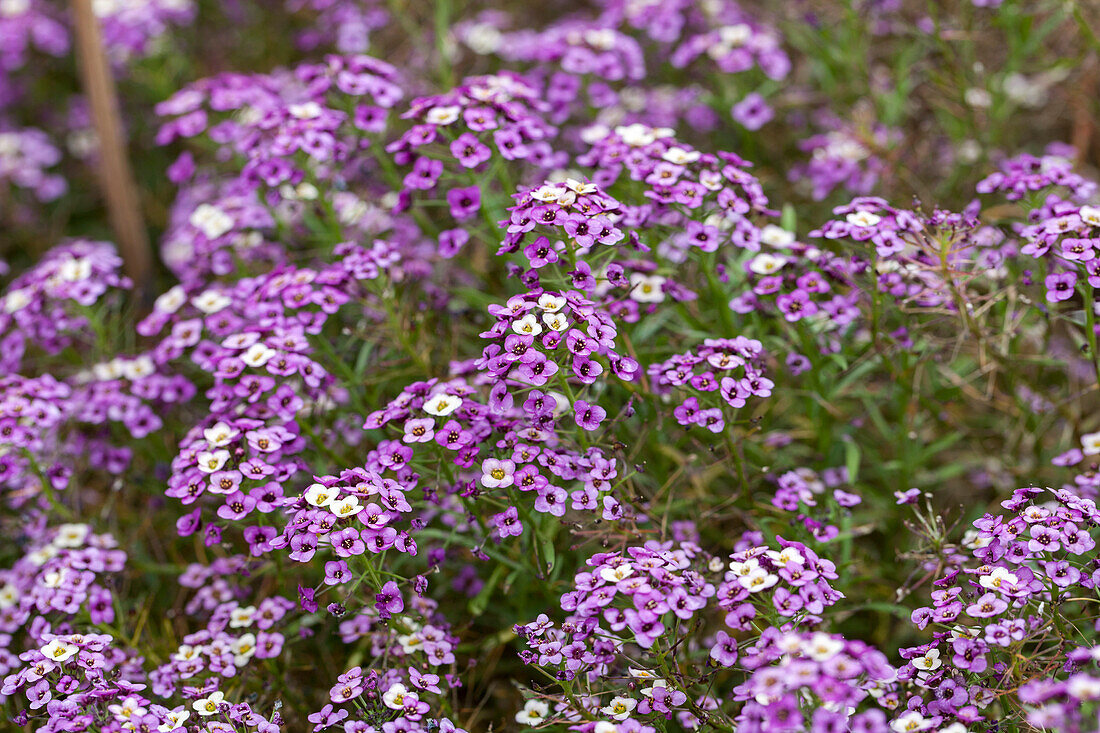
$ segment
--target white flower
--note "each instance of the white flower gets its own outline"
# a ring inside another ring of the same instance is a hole
[[[200,715],[205,717],[216,714],[220,705],[224,700],[224,692],[217,690],[212,692],[206,697],[196,700],[192,705],[193,709]]]
[[[182,710],[180,711],[170,711],[165,714],[165,722],[158,726],[158,733],[167,733],[175,730],[183,726],[184,722],[191,716],[189,711]]]
[[[44,564],[59,552],[58,548],[52,545],[46,545],[30,553],[27,557],[28,561],[36,566],[40,566]]]
[[[749,269],[754,273],[760,275],[770,275],[781,269],[788,261],[785,257],[774,255],[767,253],[760,253],[753,258],[749,263]]]
[[[871,212],[865,211],[858,211],[847,214],[846,219],[848,223],[858,227],[865,228],[873,227],[881,221],[881,217]]]
[[[67,523],[59,526],[57,533],[53,539],[52,544],[60,548],[76,548],[82,546],[90,530],[88,525]]]
[[[3,299],[3,310],[7,313],[13,313],[23,309],[31,302],[31,298],[25,290],[17,289],[9,292]]]
[[[607,28],[602,28],[598,29],[589,29],[583,32],[583,40],[589,45],[594,48],[601,51],[608,51],[614,49],[615,40],[616,36],[615,32]]]
[[[615,131],[625,144],[634,147],[642,147],[648,145],[657,139],[653,131],[646,126],[639,123],[630,125],[617,127]]]
[[[464,39],[467,46],[477,54],[484,55],[495,53],[500,47],[504,37],[497,28],[488,23],[478,23],[469,28]]]
[[[601,123],[596,123],[581,130],[581,140],[590,146],[605,139],[611,134],[611,129],[606,125]]]
[[[536,200],[548,203],[557,201],[564,193],[565,189],[560,186],[552,184],[545,184],[530,192],[530,196]]]
[[[980,576],[979,583],[982,587],[992,590],[1000,590],[1002,585],[1013,586],[1019,583],[1018,577],[1002,567],[995,567],[990,574]]]
[[[618,733],[618,726],[613,723],[606,721],[598,721],[593,728],[593,733]]]
[[[228,306],[232,302],[230,298],[213,290],[207,290],[192,299],[192,304],[199,310],[207,314],[211,314],[219,311]]]
[[[758,567],[748,574],[739,578],[738,581],[743,587],[754,593],[765,590],[775,585],[779,580],[778,576],[769,573],[762,568]]]
[[[242,361],[247,365],[253,367],[261,367],[276,355],[276,351],[259,342],[250,346],[241,357]]]
[[[748,575],[759,568],[759,561],[755,558],[751,557],[744,561],[738,561],[734,560],[729,563],[730,570],[737,576],[743,577]]]
[[[518,334],[535,336],[540,334],[543,330],[541,325],[536,318],[534,314],[526,314],[520,319],[512,323],[512,329]]]
[[[723,44],[732,47],[738,47],[744,44],[752,38],[752,31],[751,27],[744,23],[740,23],[735,25],[722,27],[718,29],[718,34]]]
[[[613,568],[607,567],[600,569],[600,576],[605,580],[612,583],[616,583],[632,575],[634,570],[632,566],[628,563],[623,563]]]
[[[0,609],[8,608],[14,605],[18,602],[20,595],[14,586],[8,582],[0,586]]]
[[[640,679],[659,680],[654,673],[650,670],[631,667],[628,667],[628,672],[631,677]]]
[[[338,517],[343,518],[358,514],[362,508],[357,497],[353,495],[343,497],[329,505],[329,510]]]
[[[558,296],[548,293],[543,293],[539,298],[537,302],[538,307],[544,311],[550,313],[554,313],[558,312],[565,306],[567,301],[564,297]]]
[[[221,237],[233,228],[234,223],[232,218],[222,210],[209,204],[203,203],[198,206],[189,217],[190,224],[203,233],[207,238],[212,240]]]
[[[141,379],[154,373],[156,368],[152,359],[145,354],[134,359],[123,362],[122,367],[123,376],[132,381]]]
[[[437,125],[450,125],[458,119],[460,111],[459,106],[443,106],[433,108],[428,111],[425,117],[427,123]]]
[[[462,398],[444,393],[439,393],[430,397],[425,403],[423,407],[424,411],[430,415],[442,417],[449,415],[459,408],[463,402]]]
[[[59,268],[58,273],[62,279],[71,282],[76,282],[85,280],[92,275],[92,267],[90,262],[85,258],[73,258],[62,262]]]
[[[630,297],[640,303],[655,303],[663,301],[665,297],[662,287],[667,278],[656,275],[646,275],[642,273],[632,273],[630,281],[631,286]]]
[[[314,119],[321,116],[323,111],[318,103],[311,101],[298,104],[292,104],[288,106],[288,112],[294,117],[300,119]]]
[[[582,182],[572,178],[567,178],[564,182],[564,184],[567,188],[580,195],[597,192],[598,188],[595,184]]]
[[[326,507],[333,503],[338,498],[338,490],[332,489],[318,483],[310,485],[305,493],[304,497],[309,504],[318,507]]]
[[[198,468],[205,473],[212,473],[221,469],[229,459],[230,455],[227,450],[221,449],[220,450],[200,452],[197,456]]]
[[[805,559],[799,551],[791,545],[780,551],[769,550],[766,555],[773,560],[778,566],[785,566],[790,563],[805,564]]]
[[[400,683],[395,683],[383,694],[383,701],[386,706],[395,710],[401,710],[404,706],[404,698],[408,693],[407,687]]]
[[[29,10],[30,6],[30,0],[0,0],[0,17],[12,17],[23,14]]]
[[[932,648],[922,656],[914,658],[910,660],[912,665],[916,668],[923,671],[933,671],[939,668],[942,664],[940,657],[940,653],[938,649]]]
[[[518,712],[515,716],[516,721],[524,725],[531,726],[535,726],[541,723],[549,714],[549,705],[544,701],[531,699],[533,700],[527,700],[522,711]]]
[[[794,234],[774,224],[767,224],[761,229],[760,240],[765,244],[779,248],[785,248],[791,244],[796,240]]]
[[[547,328],[557,332],[563,332],[569,327],[569,320],[561,313],[544,313],[542,319]]]
[[[819,662],[824,662],[832,658],[843,649],[843,642],[824,633],[819,632],[815,632],[811,637],[805,651],[808,656],[812,659]]]
[[[697,161],[702,155],[696,151],[689,151],[682,148],[673,146],[663,153],[662,158],[666,161],[678,165],[685,165]]]
[[[1081,439],[1082,445],[1082,452],[1086,455],[1095,455],[1100,454],[1100,432],[1096,432],[1083,435]]]
[[[1079,211],[1079,216],[1084,223],[1095,227],[1100,227],[1100,207],[1087,205],[1081,207]]]
[[[608,705],[599,710],[604,713],[617,720],[625,720],[637,705],[637,701],[631,698],[621,696],[617,696],[612,699]]]
[[[423,648],[424,640],[414,634],[402,635],[397,637],[397,641],[401,646],[404,653],[409,654],[415,653]]]
[[[231,612],[229,623],[229,628],[246,628],[252,625],[256,611],[256,606],[235,607]]]
[[[1043,84],[1032,80],[1020,73],[1012,73],[1005,76],[1002,83],[1002,87],[1007,97],[1018,104],[1029,107],[1037,107],[1045,101],[1046,91]]]
[[[175,313],[186,301],[186,293],[182,286],[176,285],[158,297],[155,302],[155,309],[164,313]]]
[[[971,87],[964,92],[964,99],[970,106],[978,108],[989,108],[992,104],[993,98],[991,93],[988,90]]]
[[[254,634],[250,633],[245,633],[231,644],[231,649],[234,655],[234,663],[238,668],[244,666],[254,656],[256,649],[256,638]]]
[[[226,446],[239,434],[239,430],[235,429],[224,422],[218,422],[213,427],[205,429],[203,432],[204,437],[212,448],[217,448]]]
[[[92,371],[96,379],[100,381],[109,381],[118,379],[122,376],[124,369],[124,361],[118,358],[105,362],[97,364],[92,367]]]
[[[172,658],[179,661],[186,661],[197,658],[203,651],[203,646],[195,646],[184,644],[179,647],[177,652],[173,653]]]
[[[890,723],[891,729],[897,733],[909,733],[926,730],[932,727],[932,722],[916,711],[909,711]]]
[[[59,638],[55,638],[40,649],[41,653],[49,660],[59,663],[63,663],[78,653],[79,649],[77,646]]]

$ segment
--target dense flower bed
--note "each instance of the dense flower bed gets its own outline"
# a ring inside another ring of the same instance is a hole
[[[156,243],[158,269],[150,281],[133,283],[129,249],[108,241],[112,223],[96,173],[105,155],[73,65],[77,34],[68,2],[0,0],[0,616],[0,712],[5,730],[161,733],[423,733],[529,729],[581,733],[697,731],[1087,731],[1100,729],[1100,425],[1097,420],[1100,216],[1094,107],[1100,16],[1088,3],[1002,0],[926,4],[894,0],[802,0],[782,6],[746,0],[595,0],[542,7],[391,0],[94,0],[103,51],[117,83],[141,209]]]

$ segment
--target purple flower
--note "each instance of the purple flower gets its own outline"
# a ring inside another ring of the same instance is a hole
[[[514,484],[515,463],[511,460],[486,459],[482,464],[481,484],[489,488],[506,488]]]
[[[1046,297],[1049,302],[1057,302],[1067,300],[1073,296],[1075,292],[1075,286],[1077,278],[1076,273],[1072,272],[1066,272],[1062,273],[1054,273],[1046,276],[1045,281],[1045,285],[1047,290]]]
[[[343,709],[335,710],[332,704],[327,704],[319,711],[308,715],[308,721],[315,724],[313,729],[314,733],[332,727],[349,716],[348,711]]]
[[[451,215],[458,221],[464,220],[474,215],[481,208],[481,190],[477,185],[468,187],[452,189],[446,193],[446,199],[450,208]]]
[[[760,94],[754,92],[749,94],[741,101],[732,106],[731,113],[732,118],[748,129],[754,131],[759,129],[774,117],[774,111],[766,102]]]
[[[403,182],[406,188],[421,190],[429,190],[435,187],[437,181],[443,171],[443,162],[425,157],[419,157],[415,162],[412,169],[406,176]]]
[[[450,151],[463,167],[474,168],[491,158],[491,150],[483,144],[471,133],[463,133],[450,144]]]
[[[469,233],[463,229],[450,229],[440,232],[438,240],[438,248],[440,256],[450,259],[459,253],[464,245],[469,241]]]
[[[502,539],[509,536],[518,536],[522,534],[523,530],[523,525],[519,520],[517,507],[511,506],[503,512],[492,516],[492,521],[497,531],[498,537]]]
[[[404,609],[404,605],[401,593],[395,581],[388,581],[376,595],[376,599],[375,608],[387,618],[390,614],[401,613]]]
[[[967,614],[974,618],[987,618],[1001,614],[1007,609],[1008,604],[998,596],[990,592],[986,592],[966,609]]]
[[[738,654],[738,644],[737,640],[724,631],[718,631],[715,638],[715,642],[710,651],[710,657],[722,666],[727,667],[732,666],[736,662]]]
[[[576,424],[584,430],[592,431],[597,429],[607,414],[606,410],[598,405],[592,404],[584,400],[577,400],[574,405],[574,413]]]
[[[914,504],[917,502],[922,492],[919,488],[912,488],[903,492],[899,491],[895,491],[896,505]]]

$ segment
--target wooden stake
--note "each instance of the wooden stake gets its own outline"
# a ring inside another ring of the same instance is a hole
[[[77,64],[91,109],[93,122],[99,145],[100,182],[126,274],[133,280],[139,301],[144,301],[151,293],[152,258],[148,236],[142,217],[138,191],[125,147],[116,88],[102,40],[99,24],[92,7],[92,0],[71,0],[77,49]]]

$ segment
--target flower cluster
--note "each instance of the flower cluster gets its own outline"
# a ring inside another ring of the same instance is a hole
[[[336,176],[344,187],[357,167],[348,164],[370,142],[368,136],[386,130],[387,112],[403,95],[393,66],[365,55],[333,56],[318,64],[302,64],[292,70],[265,75],[227,74],[195,82],[156,107],[159,116],[172,118],[161,126],[156,139],[162,146],[178,138],[192,138],[205,134],[243,159],[238,177],[254,189],[264,187],[271,204],[279,200],[314,200],[319,196],[318,181]],[[232,226],[223,211],[220,217],[209,216],[199,227],[208,239],[215,239],[226,234]]]
[[[445,258],[454,257],[470,239],[470,224],[462,224],[482,211],[481,196],[489,192],[484,187],[484,175],[499,171],[505,194],[510,194],[512,175],[503,172],[527,163],[536,170],[552,169],[564,163],[561,155],[553,151],[550,142],[557,130],[544,119],[549,107],[539,96],[535,84],[517,73],[466,78],[462,84],[445,94],[414,99],[402,117],[415,123],[385,149],[399,166],[412,166],[402,179],[395,212],[403,211],[413,204],[414,196],[438,190],[443,180],[447,190],[439,190],[457,227],[444,229],[438,234],[439,254]]]
[[[810,156],[810,160],[792,167],[789,175],[793,182],[805,181],[810,187],[813,198],[819,200],[824,199],[834,190],[840,188],[852,194],[865,195],[871,192],[888,166],[883,158],[884,152],[899,142],[900,133],[878,124],[871,130],[861,131],[828,114],[819,122],[829,130],[809,137],[799,143],[799,147]]]
[[[599,126],[588,128],[584,134],[591,143],[590,150],[578,158],[578,162],[595,167],[598,172],[592,179],[603,188],[610,188],[625,170],[630,180],[643,183],[645,202],[629,209],[626,217],[633,226],[668,227],[671,236],[657,249],[660,254],[674,262],[685,261],[690,246],[713,253],[727,240],[750,251],[759,249],[759,232],[749,216],[768,214],[767,199],[759,182],[747,170],[752,164],[731,153],[705,154],[677,141],[671,129],[653,128],[637,123],[612,130]]]
[[[191,0],[142,0],[138,3],[131,0],[100,0],[92,6],[102,28],[103,39],[111,59],[117,65],[122,66],[132,58],[150,55],[161,38],[170,34],[173,26],[184,26],[192,24],[197,11],[197,4]]]
[[[61,153],[45,132],[32,128],[13,130],[0,130],[0,183],[28,191],[40,202],[52,201],[63,195],[68,188],[64,177],[48,170],[59,164]],[[6,216],[10,213],[0,209]]]
[[[737,729],[749,731],[785,730],[839,730],[886,731],[887,711],[897,706],[897,694],[891,690],[897,674],[882,652],[864,643],[820,632],[790,632],[769,626],[754,644],[743,649],[738,661],[749,672],[744,683],[735,688],[733,698],[745,702],[736,719]],[[717,646],[711,656],[721,665],[728,666],[733,662],[731,653]]]
[[[1048,188],[1059,187],[1067,189],[1078,202],[1086,202],[1092,198],[1097,189],[1097,184],[1075,172],[1072,160],[1075,151],[1063,145],[1051,145],[1045,154],[1039,157],[1024,153],[1005,160],[999,165],[999,170],[989,175],[977,184],[977,191],[983,194],[1000,193],[1011,201],[1017,201]]]
[[[113,246],[105,242],[75,240],[55,248],[34,267],[13,280],[5,290],[0,307],[0,359],[5,371],[16,371],[26,350],[33,347],[54,355],[80,337],[85,337],[89,326],[85,311],[100,300],[111,288],[130,288],[130,281],[120,273],[122,263]]]
[[[698,348],[649,366],[647,372],[657,387],[669,392],[675,388],[690,393],[672,413],[682,426],[698,425],[716,434],[725,431],[729,413],[722,408],[723,403],[734,409],[743,408],[751,397],[767,397],[771,395],[774,382],[765,376],[764,361],[766,356],[760,341],[739,336],[731,339],[708,339]],[[714,393],[722,400],[717,400]]]
[[[909,695],[905,707],[921,718],[921,729],[956,721],[967,724],[1022,714],[1030,724],[1062,728],[1075,718],[1082,701],[1093,696],[1077,692],[1089,688],[1089,674],[1074,672],[1092,663],[1091,646],[1072,625],[1061,624],[1056,618],[1087,613],[1079,604],[1088,603],[1096,583],[1094,529],[1100,522],[1100,512],[1093,501],[1064,490],[1023,488],[1001,503],[1006,514],[988,514],[976,521],[964,541],[971,557],[936,581],[931,606],[913,610],[912,621],[919,628],[933,627],[933,642],[901,650],[907,661],[898,678],[908,683]],[[1020,699],[1030,707],[1020,711],[997,702],[1006,685],[1035,678],[1045,681],[1030,683]],[[1069,657],[1060,663],[1050,651],[1065,647]]]
[[[781,80],[787,76],[791,68],[791,61],[780,45],[780,38],[774,30],[761,25],[743,14],[735,12],[726,16],[727,23],[706,32],[686,37],[670,56],[670,62],[674,67],[684,68],[703,56],[720,72],[726,74],[738,74],[757,67],[770,79]]]
[[[862,503],[862,497],[840,486],[851,488],[850,481],[846,467],[830,468],[820,473],[804,467],[786,472],[776,477],[775,481],[777,488],[770,500],[775,508],[788,512],[797,512],[793,520],[804,527],[816,542],[827,542],[836,538],[841,531],[833,522],[851,513],[850,509]]]

